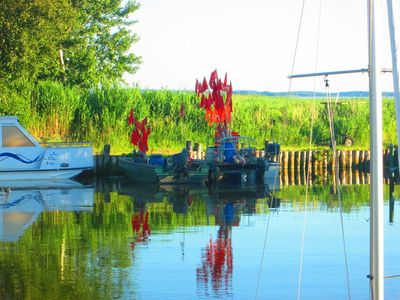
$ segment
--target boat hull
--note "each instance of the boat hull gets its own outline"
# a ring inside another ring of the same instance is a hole
[[[255,184],[264,182],[264,183],[269,185],[274,186],[279,183],[279,173],[280,167],[279,163],[269,161],[263,159],[259,159],[259,163],[255,163],[243,165],[231,163],[210,164],[210,172],[208,180],[212,183],[228,183],[246,184],[250,183]]]
[[[84,171],[90,169],[85,167],[84,169],[72,169],[50,170],[39,170],[41,169],[33,170],[29,170],[7,171],[0,171],[0,186],[3,181],[16,180],[34,180],[57,179],[69,179],[74,177],[78,175]]]
[[[122,158],[119,162],[119,166],[120,166],[124,174],[130,179],[136,182],[150,183],[161,184],[203,184],[208,176],[208,166],[202,165],[197,167],[189,168],[187,174],[183,176],[178,176],[174,173],[170,171],[164,171],[162,166],[156,165],[152,165],[145,163],[137,162],[130,158]]]

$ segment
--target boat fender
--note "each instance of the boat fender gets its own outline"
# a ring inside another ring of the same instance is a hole
[[[173,165],[173,160],[170,156],[169,158],[167,158],[166,162],[167,160],[167,166],[170,167]]]
[[[238,154],[237,154],[233,156],[233,160],[235,164],[241,164],[243,166],[245,163],[245,161],[244,157]]]

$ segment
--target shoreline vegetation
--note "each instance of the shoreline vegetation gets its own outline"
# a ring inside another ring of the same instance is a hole
[[[36,84],[25,82],[15,83],[11,86],[0,83],[0,115],[17,115],[22,123],[39,141],[88,141],[94,143],[95,153],[101,153],[105,144],[110,144],[112,154],[130,153],[134,148],[130,143],[130,134],[132,129],[127,122],[129,111],[133,108],[138,119],[147,117],[152,131],[149,137],[149,152],[168,154],[179,151],[184,147],[187,140],[202,144],[203,148],[213,143],[215,128],[208,125],[204,118],[204,112],[200,107],[195,91],[145,90],[135,87],[125,87],[114,84],[103,84],[91,89],[68,87],[54,81],[40,81]],[[274,96],[267,96],[256,94],[233,94],[232,129],[244,136],[255,138],[255,147],[262,149],[265,141],[275,141],[281,144],[283,150],[305,150],[309,148],[311,131],[314,149],[329,148],[330,136],[327,103],[329,99],[321,97],[315,99],[309,98]],[[332,105],[334,117],[334,128],[338,146],[347,149],[369,149],[369,107],[367,98],[342,98]],[[383,103],[383,134],[384,148],[396,143],[395,112],[393,98],[384,98]],[[350,136],[354,141],[354,145],[350,148],[343,145],[344,136]]]

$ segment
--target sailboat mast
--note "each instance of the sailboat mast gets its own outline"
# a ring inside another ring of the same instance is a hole
[[[383,173],[382,140],[382,98],[379,63],[380,45],[378,38],[380,31],[380,19],[379,0],[368,0],[368,18],[369,52],[369,89],[370,111],[370,149],[371,153],[370,168],[371,179],[370,192],[370,267],[371,295],[373,300],[377,300],[384,299],[384,294],[383,269],[384,263],[383,254],[383,233]]]
[[[396,128],[398,143],[400,145],[400,99],[399,76],[399,72],[397,59],[396,40],[396,34],[394,17],[393,8],[393,0],[387,0],[388,20],[389,25],[390,41],[391,46],[392,64],[392,70],[394,94],[395,102],[396,124]],[[400,162],[400,151],[397,151],[398,157],[398,162]]]

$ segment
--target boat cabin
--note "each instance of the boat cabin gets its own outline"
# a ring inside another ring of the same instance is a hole
[[[0,180],[20,179],[22,178],[37,179],[39,172],[41,178],[69,178],[78,174],[84,170],[93,168],[93,151],[92,146],[88,143],[49,143],[45,146],[41,144],[24,128],[19,124],[17,116],[0,116]]]

